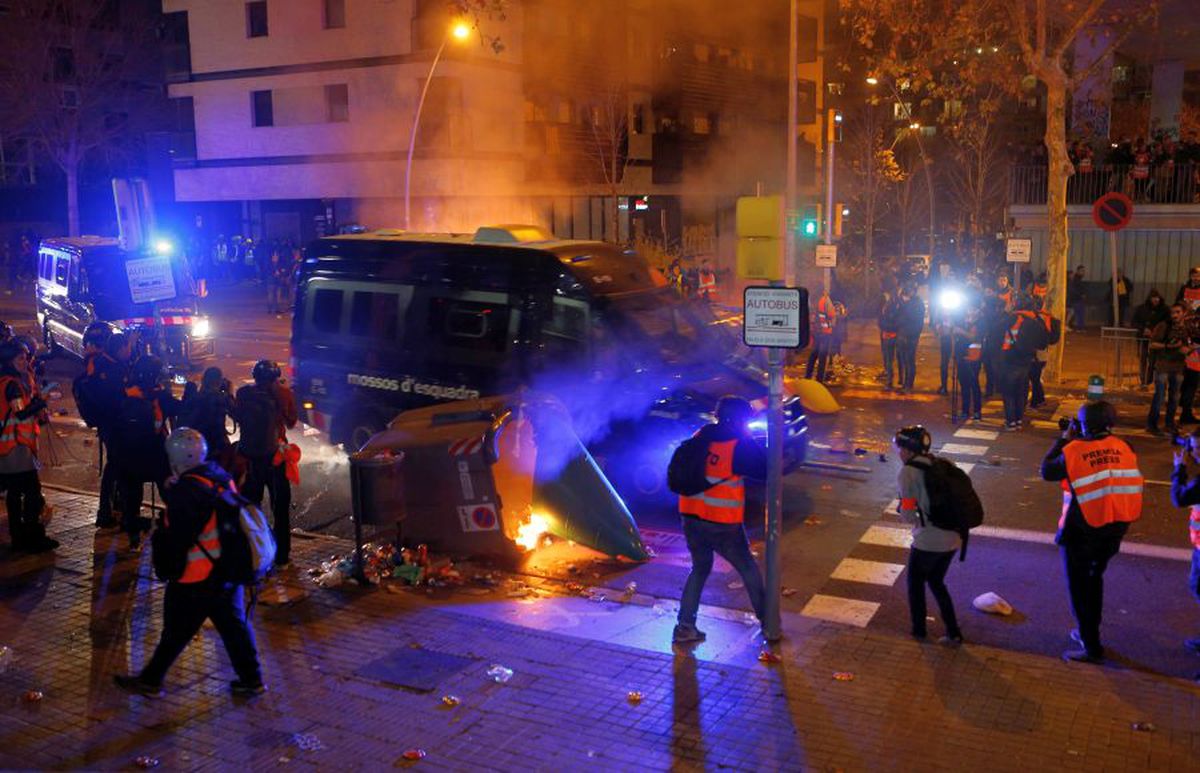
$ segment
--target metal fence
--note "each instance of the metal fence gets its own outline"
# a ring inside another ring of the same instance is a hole
[[[1139,203],[1170,204],[1183,204],[1200,203],[1200,187],[1197,183],[1197,177],[1200,173],[1200,164],[1190,162],[1150,166],[1149,175],[1142,179],[1134,178],[1132,165],[1100,165],[1090,172],[1077,172],[1069,178],[1067,189],[1068,205],[1091,204],[1103,194],[1114,191],[1123,192]],[[1013,205],[1039,205],[1047,202],[1048,167],[1040,166],[1013,166],[1010,171],[1009,200]]]

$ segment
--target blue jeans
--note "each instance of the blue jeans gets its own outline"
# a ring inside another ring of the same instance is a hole
[[[963,417],[972,417],[981,415],[982,401],[982,393],[979,381],[981,362],[958,359],[957,374],[961,392],[962,408]]]
[[[714,552],[730,563],[740,576],[747,592],[756,616],[762,621],[765,610],[765,597],[764,582],[751,553],[743,523],[729,524],[706,521],[694,516],[686,516],[682,518],[684,535],[691,556],[692,568],[683,590],[678,620],[680,624],[695,625],[703,588],[712,569]]]
[[[1154,378],[1155,389],[1147,421],[1148,426],[1157,427],[1164,394],[1166,394],[1166,423],[1168,427],[1174,427],[1176,422],[1176,410],[1182,376],[1181,372],[1170,372],[1156,371]]]
[[[881,350],[884,373],[884,379],[886,386],[890,387],[893,385],[894,373],[894,368],[897,356],[897,338],[881,338]]]
[[[1194,548],[1191,561],[1191,568],[1189,582],[1189,588],[1195,598],[1200,602],[1200,548]]]

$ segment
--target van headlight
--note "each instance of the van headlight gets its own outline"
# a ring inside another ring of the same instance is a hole
[[[208,338],[211,332],[211,325],[208,318],[201,318],[193,321],[191,328],[191,336],[194,338]]]

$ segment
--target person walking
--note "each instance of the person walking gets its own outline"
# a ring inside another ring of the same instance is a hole
[[[1135,309],[1131,323],[1132,327],[1138,330],[1138,347],[1140,362],[1140,381],[1143,386],[1151,384],[1153,379],[1153,369],[1148,344],[1155,327],[1160,323],[1169,320],[1169,308],[1161,294],[1157,289],[1151,288],[1145,301]]]
[[[1185,447],[1175,451],[1173,471],[1171,477],[1171,502],[1177,508],[1189,507],[1189,536],[1193,549],[1188,587],[1193,597],[1200,601],[1200,476],[1190,477],[1188,471],[1189,463],[1200,463],[1200,428],[1196,428],[1188,438]],[[1200,656],[1200,636],[1190,638],[1184,641],[1185,648]]]
[[[0,344],[0,428],[0,484],[5,492],[12,551],[36,553],[51,551],[60,546],[57,541],[47,536],[41,518],[45,503],[39,478],[38,441],[41,419],[45,417],[46,402],[27,384],[28,354],[26,348],[13,339]]]
[[[290,529],[291,483],[287,476],[288,439],[285,432],[297,424],[298,414],[294,393],[281,381],[280,367],[271,360],[259,360],[252,369],[253,384],[243,386],[236,392],[234,414],[240,429],[238,452],[249,464],[242,494],[261,508],[265,491],[270,495],[274,534],[277,546],[275,565],[286,568],[290,561]]]
[[[880,312],[877,321],[879,329],[883,372],[884,389],[889,392],[893,390],[893,383],[897,353],[897,343],[900,320],[900,301],[894,292],[885,292]]]
[[[1103,601],[1103,576],[1109,562],[1119,551],[1121,542],[1131,522],[1140,518],[1144,483],[1135,454],[1124,441],[1110,434],[1117,415],[1110,403],[1100,401],[1085,404],[1042,461],[1040,472],[1043,480],[1062,483],[1063,507],[1056,537],[1061,552],[1071,606],[1078,628],[1069,634],[1078,647],[1063,652],[1064,660],[1100,664],[1106,658],[1100,635]]]
[[[839,321],[835,305],[827,291],[823,291],[816,305],[813,315],[812,347],[805,370],[805,379],[811,379],[814,374],[814,366],[818,382],[824,383],[826,379],[828,363],[834,344],[835,331]]]
[[[978,321],[980,312],[976,307],[967,310],[965,318],[955,323],[953,328],[955,365],[961,394],[963,420],[969,418],[977,422],[982,420],[982,393],[979,380],[982,361],[982,345]]]
[[[925,304],[916,292],[914,283],[907,282],[902,287],[900,293],[899,327],[897,341],[897,352],[899,361],[900,379],[899,391],[903,393],[912,391],[915,383],[917,352],[925,318]]]
[[[74,389],[78,412],[88,425],[96,429],[100,456],[101,477],[99,498],[95,522],[96,528],[113,528],[119,524],[113,515],[113,501],[116,485],[114,470],[106,457],[117,408],[124,385],[125,368],[108,349],[114,334],[108,323],[95,322],[85,330],[83,342],[85,348],[84,367]],[[119,352],[126,337],[122,335],[113,348]],[[124,345],[126,361],[128,357],[128,345]]]
[[[166,453],[172,474],[166,485],[165,512],[157,528],[165,530],[168,538],[155,541],[155,548],[183,552],[181,577],[167,581],[163,602],[163,627],[160,640],[147,664],[136,674],[115,674],[114,681],[122,689],[151,697],[161,697],[167,670],[199,632],[206,620],[211,620],[221,638],[237,677],[230,685],[234,696],[250,697],[265,692],[253,631],[247,619],[243,586],[225,580],[222,570],[222,554],[216,510],[222,489],[234,488],[227,472],[214,462],[205,460],[208,454],[202,434],[194,430],[181,427],[166,440]]]
[[[682,644],[703,641],[706,635],[696,627],[697,615],[703,588],[712,569],[714,552],[726,560],[740,575],[759,623],[765,623],[765,591],[762,577],[751,553],[744,527],[746,478],[764,480],[767,472],[766,450],[752,437],[747,425],[756,412],[747,400],[735,396],[723,396],[716,406],[716,423],[703,426],[695,436],[708,443],[709,453],[704,474],[712,487],[696,496],[680,496],[678,505],[687,546],[691,557],[692,567],[683,589],[677,623],[673,632],[673,642]]]
[[[1183,377],[1188,346],[1188,338],[1184,323],[1186,312],[1181,303],[1170,306],[1170,317],[1168,321],[1160,323],[1153,332],[1148,347],[1153,358],[1155,390],[1147,418],[1146,430],[1154,435],[1159,433],[1158,423],[1165,395],[1166,401],[1166,430],[1173,433],[1176,428],[1176,412],[1179,390]]]
[[[931,508],[925,473],[933,463],[930,453],[931,436],[922,425],[902,427],[895,434],[893,441],[902,462],[898,477],[901,517],[912,525],[912,544],[907,565],[907,586],[912,636],[921,642],[927,638],[925,589],[927,585],[937,602],[946,633],[938,642],[950,646],[961,645],[963,641],[952,599],[945,584],[945,578],[954,556],[962,544],[958,533],[936,527],[925,519]]]
[[[1047,338],[1045,325],[1030,308],[1032,302],[1026,296],[1021,299],[1018,310],[1009,316],[1008,325],[1001,347],[1001,395],[1003,400],[1005,416],[1005,429],[1016,430],[1021,428],[1028,398],[1030,373],[1036,358],[1037,350],[1045,347]]]

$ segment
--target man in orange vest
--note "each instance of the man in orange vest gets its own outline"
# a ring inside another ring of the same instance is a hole
[[[1200,429],[1195,429],[1188,438],[1186,448],[1176,451],[1174,455],[1174,466],[1171,478],[1171,496],[1172,504],[1177,507],[1189,507],[1189,535],[1193,548],[1189,584],[1189,588],[1194,597],[1200,600],[1200,477],[1188,478],[1188,462],[1200,463]],[[1200,637],[1184,640],[1185,648],[1200,656]]]
[[[815,307],[812,337],[812,346],[805,373],[805,378],[812,378],[815,370],[818,381],[825,382],[828,362],[834,345],[836,328],[839,323],[839,319],[835,304],[832,300],[827,291],[823,291]]]
[[[704,260],[698,274],[698,286],[697,293],[699,298],[711,302],[716,299],[716,275],[711,266],[708,260]]]
[[[172,537],[168,540],[155,540],[155,548],[186,551],[181,577],[168,581],[164,595],[163,630],[155,651],[140,673],[134,675],[114,674],[114,680],[122,689],[156,698],[163,694],[162,684],[168,669],[201,629],[205,621],[211,619],[225,647],[238,678],[230,684],[234,696],[251,696],[265,692],[253,633],[246,618],[243,586],[224,581],[221,572],[221,548],[216,507],[220,488],[234,489],[230,475],[214,462],[206,462],[207,446],[201,433],[188,428],[180,428],[167,439],[166,450],[172,474],[166,488],[166,511],[158,528],[165,529]]]
[[[1190,311],[1195,311],[1200,308],[1200,266],[1195,266],[1190,269],[1188,281],[1180,287],[1174,302],[1178,304],[1182,303]]]
[[[1129,524],[1140,517],[1144,482],[1135,454],[1125,442],[1111,434],[1116,412],[1108,402],[1100,401],[1081,406],[1078,416],[1046,455],[1041,466],[1041,477],[1048,481],[1062,481],[1063,504],[1056,541],[1061,550],[1072,610],[1079,627],[1069,635],[1079,648],[1065,651],[1062,656],[1069,661],[1103,663],[1105,653],[1100,638],[1103,595],[1103,574],[1111,558],[1117,554]]]
[[[26,348],[14,339],[0,344],[0,457],[0,485],[4,487],[12,550],[35,553],[55,550],[60,544],[46,535],[41,516],[45,503],[40,486],[38,455],[39,416],[46,408],[43,398],[32,390],[27,380],[28,355]]]
[[[704,585],[712,569],[714,553],[721,556],[739,573],[757,617],[762,623],[765,610],[764,582],[752,555],[743,525],[744,518],[746,478],[764,480],[767,472],[766,450],[751,436],[747,425],[756,413],[750,403],[739,397],[726,395],[719,400],[716,409],[717,422],[701,428],[696,436],[708,442],[709,452],[705,472],[710,488],[695,496],[679,496],[679,506],[685,539],[691,556],[692,568],[684,586],[677,623],[673,635],[674,643],[691,643],[703,641],[706,635],[696,627],[697,614]]]

